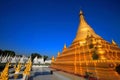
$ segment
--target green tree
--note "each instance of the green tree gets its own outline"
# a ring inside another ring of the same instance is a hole
[[[0,48],[0,55],[4,54],[3,53],[3,52]]]
[[[47,60],[48,56],[44,55],[44,61]]]
[[[21,54],[15,56],[19,57],[23,57],[23,55],[19,55]]]
[[[15,56],[15,52],[10,50],[4,50],[3,52],[5,57],[7,55],[14,56]]]

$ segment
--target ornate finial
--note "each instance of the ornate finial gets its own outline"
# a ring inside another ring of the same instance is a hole
[[[83,15],[83,11],[81,9],[79,14],[82,15]]]
[[[64,48],[66,48],[66,44],[64,44]]]
[[[58,52],[58,58],[60,56],[60,52]]]

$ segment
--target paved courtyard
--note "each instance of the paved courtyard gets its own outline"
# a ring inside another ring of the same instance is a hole
[[[50,70],[52,69],[45,67],[33,67],[32,71],[31,72],[30,80],[86,80],[86,79],[79,77],[78,76],[67,73],[60,71],[53,71],[53,74],[50,73]]]

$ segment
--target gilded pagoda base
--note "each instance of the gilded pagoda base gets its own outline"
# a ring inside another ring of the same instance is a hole
[[[120,76],[115,70],[116,66],[120,63],[120,61],[114,60],[90,60],[88,61],[76,61],[76,63],[74,63],[74,61],[59,62],[55,62],[55,63],[53,62],[51,66],[52,68],[56,69],[70,73],[76,74],[82,76],[86,76],[86,73],[90,73],[90,77],[93,77],[98,79],[99,80],[120,80]]]

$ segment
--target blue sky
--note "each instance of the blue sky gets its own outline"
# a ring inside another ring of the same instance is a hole
[[[89,25],[94,29],[96,33],[106,40],[110,42],[113,38],[120,46],[120,33],[119,35],[120,27],[120,1],[118,0],[0,0],[0,49],[4,50],[9,49],[7,50],[12,50],[19,54],[23,54],[28,55],[34,52],[41,53],[39,54],[51,56],[53,55],[56,56],[58,51],[62,51],[62,49],[64,45],[65,42],[68,47],[71,44],[74,39],[75,38],[79,22],[79,13],[80,9],[82,9],[84,13],[85,18]]]

